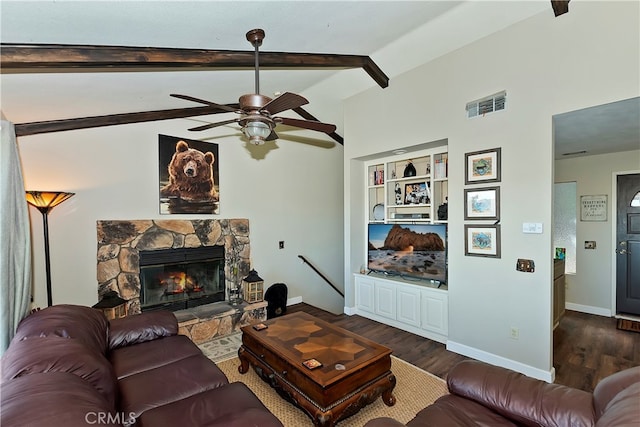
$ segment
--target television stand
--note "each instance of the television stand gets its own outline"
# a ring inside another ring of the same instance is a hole
[[[389,277],[380,272],[370,271],[365,274],[354,273],[355,290],[355,314],[443,343],[447,343],[448,331],[448,293],[446,284],[440,283],[409,281],[399,276]]]

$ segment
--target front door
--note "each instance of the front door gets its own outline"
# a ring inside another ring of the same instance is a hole
[[[628,314],[640,316],[640,174],[631,174],[627,175],[618,175],[617,180],[617,222],[616,233],[617,237],[616,250],[616,312],[622,314]]]

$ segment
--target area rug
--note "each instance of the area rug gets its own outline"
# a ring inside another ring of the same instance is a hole
[[[617,329],[622,330],[637,332],[640,332],[640,322],[628,319],[624,319],[620,318],[618,319],[617,320]]]
[[[392,356],[392,371],[396,377],[397,382],[394,391],[397,403],[391,407],[386,406],[380,398],[354,415],[337,423],[337,427],[360,427],[373,418],[382,417],[391,417],[403,423],[410,421],[418,412],[441,396],[447,393],[446,383],[440,378],[402,360]],[[272,413],[287,427],[297,427],[314,426],[310,418],[302,411],[292,404],[282,398],[251,369],[245,374],[238,373],[239,359],[236,357],[216,364],[226,374],[230,382],[243,382],[251,389]]]
[[[232,334],[217,338],[198,345],[201,350],[208,358],[217,363],[236,357],[239,348],[242,343],[242,335],[240,331]]]

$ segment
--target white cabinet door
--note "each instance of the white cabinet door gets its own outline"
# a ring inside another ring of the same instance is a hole
[[[419,327],[421,322],[420,313],[420,305],[421,295],[420,290],[413,287],[409,287],[398,285],[397,288],[397,320],[407,324]]]
[[[374,302],[375,298],[374,287],[374,282],[371,278],[357,277],[355,279],[355,291],[356,309],[364,311],[374,313],[375,311],[375,307]]]
[[[375,314],[392,319],[396,320],[396,285],[378,281],[375,281]]]
[[[446,336],[448,333],[448,301],[447,294],[430,290],[421,290],[421,326],[423,329],[438,333]]]

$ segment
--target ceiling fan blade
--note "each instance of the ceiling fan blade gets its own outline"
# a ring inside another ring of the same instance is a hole
[[[238,122],[241,119],[237,118],[236,119],[232,119],[214,123],[204,125],[188,129],[190,131],[200,131],[207,130],[212,128],[221,126],[226,124]]]
[[[301,96],[290,92],[286,92],[267,103],[262,109],[268,111],[271,115],[290,109],[297,108],[303,105],[308,104],[308,100]]]
[[[277,140],[279,137],[275,131],[273,129],[270,134],[265,140],[268,141]]]
[[[237,110],[233,108],[229,107],[225,105],[215,103],[197,98],[191,96],[179,94],[170,94],[170,96],[190,101],[200,103],[207,105],[212,106],[231,112],[236,112]]]
[[[298,127],[315,131],[323,132],[329,134],[335,131],[336,127],[335,125],[311,120],[306,120],[284,117],[277,117],[278,121],[281,121],[281,123],[286,125]]]

